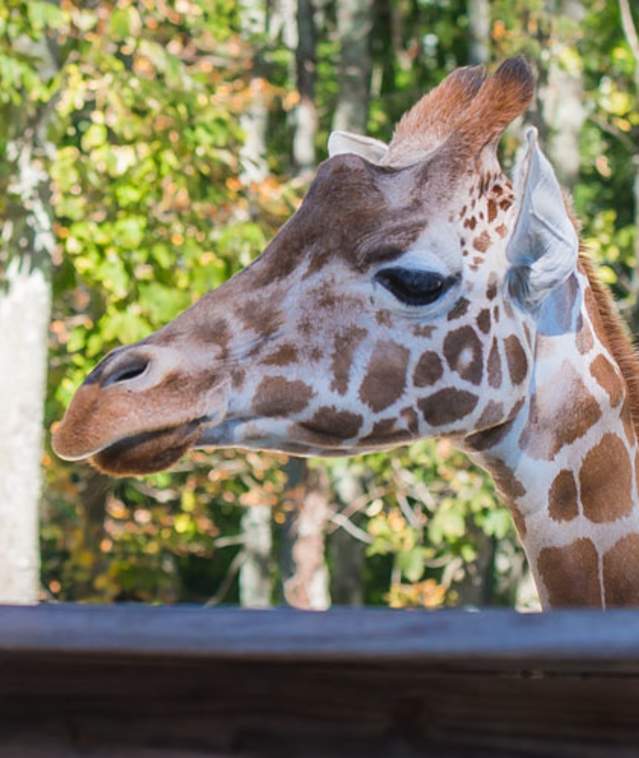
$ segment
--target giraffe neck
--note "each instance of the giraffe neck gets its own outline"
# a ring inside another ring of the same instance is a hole
[[[587,275],[580,270],[553,295],[536,321],[537,332],[530,345],[533,363],[529,392],[505,425],[469,436],[466,441],[472,457],[489,470],[510,507],[533,572],[544,608],[567,606],[609,607],[639,604],[639,516],[637,440],[630,410],[629,388],[609,347],[609,341]]]

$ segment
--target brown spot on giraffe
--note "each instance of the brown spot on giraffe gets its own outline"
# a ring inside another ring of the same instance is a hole
[[[310,437],[303,441],[311,443],[316,439],[321,442],[328,440],[340,441],[355,437],[362,426],[363,419],[361,415],[337,409],[333,406],[321,406],[310,420],[300,423],[301,427],[310,433]]]
[[[351,326],[338,332],[335,337],[331,368],[333,375],[333,379],[331,385],[331,389],[342,395],[346,393],[348,389],[351,367],[355,351],[367,334],[366,330],[355,326]]]
[[[270,300],[255,299],[249,300],[239,308],[239,314],[244,326],[250,329],[262,337],[267,337],[276,332],[279,327],[283,324],[285,317],[282,311]]]
[[[594,342],[592,332],[588,324],[581,314],[579,314],[577,324],[576,344],[578,351],[582,354],[586,354],[592,349]]]
[[[591,539],[580,538],[563,547],[546,547],[540,551],[537,561],[538,570],[547,592],[551,607],[575,607],[579,606],[602,607],[602,595],[599,579],[597,550]]]
[[[414,435],[411,432],[404,429],[396,429],[396,419],[384,419],[375,423],[371,432],[360,440],[361,443],[379,444],[388,445],[400,444],[414,439]]]
[[[313,389],[300,380],[289,381],[282,377],[267,377],[262,380],[257,389],[253,401],[253,408],[257,415],[270,417],[275,416],[284,416],[301,411],[307,406],[313,394]]]
[[[486,295],[487,299],[491,300],[495,298],[497,294],[497,287],[498,285],[497,278],[494,272],[491,272],[489,277],[486,291]]]
[[[548,511],[551,518],[556,521],[569,521],[576,517],[579,513],[577,487],[573,473],[567,469],[563,469],[557,475],[553,481],[549,492],[548,501]]]
[[[469,302],[465,297],[461,297],[456,303],[449,313],[446,320],[451,321],[461,317],[465,315],[468,309]]]
[[[519,440],[520,448],[533,458],[551,460],[565,444],[569,444],[580,438],[601,418],[602,412],[598,404],[570,362],[564,360],[556,372],[537,388],[530,401],[528,420]],[[557,387],[562,387],[564,392],[557,392]],[[572,398],[570,403],[565,402],[566,397]]]
[[[590,366],[590,372],[597,382],[607,393],[612,407],[616,407],[623,398],[623,386],[621,378],[612,363],[601,353],[593,361]]]
[[[603,573],[606,607],[634,606],[639,605],[639,534],[633,533],[624,536],[603,555]]]
[[[431,338],[435,331],[436,327],[429,325],[419,325],[413,328],[413,335],[418,337]]]
[[[489,223],[493,222],[497,215],[497,206],[495,200],[490,197],[487,202],[487,219]]]
[[[479,399],[475,394],[454,388],[446,388],[418,401],[418,406],[426,421],[432,426],[440,426],[459,421],[473,411],[477,404]]]
[[[478,327],[482,333],[487,334],[489,333],[491,324],[490,311],[489,309],[482,309],[476,318],[476,322]]]
[[[501,360],[497,340],[498,339],[494,338],[493,339],[487,362],[488,380],[490,386],[496,389],[501,386],[502,380]]]
[[[484,253],[489,247],[491,242],[491,238],[487,231],[483,231],[479,236],[473,240],[473,247],[478,251]]]
[[[372,440],[379,439],[380,437],[384,437],[392,433],[396,430],[396,420],[393,416],[389,418],[383,419],[376,422],[373,426],[371,432],[367,436],[362,438],[362,442]]]
[[[502,403],[490,399],[477,422],[477,428],[481,430],[485,430],[493,427],[501,422],[504,417],[504,408]],[[467,439],[477,436],[483,432],[478,432],[478,434],[472,435]]]
[[[486,422],[484,430],[481,423],[483,417],[483,413],[477,425],[481,430],[465,438],[467,443],[474,451],[483,451],[491,449],[501,442],[508,434],[511,430],[516,420],[518,415],[525,403],[525,398],[520,398],[508,415],[507,421],[503,421],[504,417],[503,411],[499,418],[490,426]],[[484,414],[492,402],[490,401]],[[497,404],[501,407],[501,403]]]
[[[519,339],[516,335],[510,335],[504,341],[507,363],[511,382],[515,385],[521,384],[526,377],[528,370],[528,361],[524,350]]]
[[[483,368],[482,344],[473,328],[469,326],[463,326],[447,334],[443,348],[446,359],[451,369],[458,373],[460,377],[476,385],[481,383]]]
[[[475,229],[477,223],[476,218],[473,216],[466,219],[465,220],[463,226],[466,228],[470,229],[471,231]]]
[[[498,225],[495,229],[496,232],[501,239],[505,238],[508,230],[506,225],[502,223]]]
[[[387,310],[379,310],[376,314],[376,321],[379,325],[388,327],[392,326],[392,318],[391,313]]]
[[[487,468],[492,475],[496,486],[500,494],[512,510],[516,508],[515,501],[526,494],[526,490],[524,486],[509,466],[504,463],[501,459],[494,456],[484,456],[485,464]]]
[[[403,409],[400,413],[400,417],[405,423],[407,429],[413,434],[417,434],[419,430],[419,419],[417,414],[413,407],[408,407]]]
[[[606,433],[596,445],[588,451],[583,460],[579,474],[582,507],[584,515],[590,520],[596,523],[611,522],[628,514],[632,509],[632,466],[626,446],[616,434]]]
[[[413,380],[415,386],[420,387],[431,386],[437,382],[443,375],[443,368],[441,360],[435,351],[426,351],[421,356],[414,371]]]
[[[408,349],[392,341],[382,340],[377,342],[367,367],[367,372],[361,384],[359,391],[360,399],[374,411],[378,412],[385,409],[397,400],[403,394],[406,384],[406,372],[410,354]]]
[[[263,363],[266,365],[285,366],[298,360],[298,349],[293,345],[285,343],[277,348],[277,349],[264,358]]]

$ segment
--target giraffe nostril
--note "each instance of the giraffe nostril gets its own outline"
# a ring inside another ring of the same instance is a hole
[[[104,387],[134,379],[142,375],[146,370],[150,362],[148,358],[140,356],[133,356],[130,360],[118,365],[102,379],[101,386]]]

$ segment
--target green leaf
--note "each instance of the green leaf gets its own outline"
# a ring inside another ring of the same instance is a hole
[[[398,566],[406,578],[411,582],[416,582],[420,580],[423,574],[425,566],[424,555],[424,551],[422,547],[416,547],[407,552],[402,552],[398,554]]]

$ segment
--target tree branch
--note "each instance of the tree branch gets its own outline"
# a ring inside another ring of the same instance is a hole
[[[633,19],[632,14],[628,0],[619,0],[619,4],[621,13],[622,25],[626,39],[634,56],[636,68],[639,66],[639,36]]]
[[[329,518],[333,523],[342,528],[352,536],[357,539],[367,544],[371,544],[373,540],[368,533],[364,531],[351,522],[348,518],[341,513],[335,513]]]
[[[241,567],[247,558],[247,554],[245,550],[240,550],[233,559],[230,565],[226,575],[217,592],[205,603],[205,607],[212,607],[217,605],[223,601]]]

